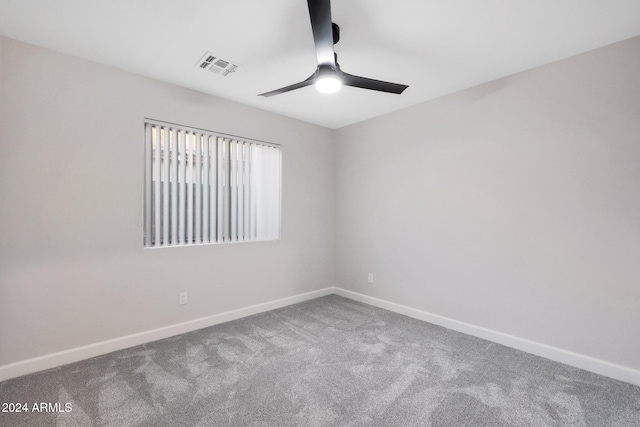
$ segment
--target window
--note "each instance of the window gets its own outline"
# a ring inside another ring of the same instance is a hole
[[[162,247],[249,241],[276,240],[280,238],[281,146],[260,141],[248,140],[198,129],[145,119],[145,210],[144,247]]]

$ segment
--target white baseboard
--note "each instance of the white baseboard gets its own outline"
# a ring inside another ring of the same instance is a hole
[[[0,382],[12,378],[60,366],[123,349],[192,331],[320,297],[333,294],[361,302],[497,343],[625,382],[640,386],[640,371],[635,369],[514,336],[377,298],[335,287],[323,289],[221,313],[173,325],[100,342],[5,365],[0,367]]]
[[[640,386],[640,370],[631,368],[588,356],[536,342],[460,321],[366,295],[339,288],[334,288],[334,294],[371,305],[460,332],[553,360],[562,363],[632,384]]]
[[[246,307],[147,331],[58,352],[6,365],[0,367],[0,382],[9,379],[32,373],[49,369],[123,349],[192,331],[290,305],[320,297],[332,294],[334,287],[327,288]]]

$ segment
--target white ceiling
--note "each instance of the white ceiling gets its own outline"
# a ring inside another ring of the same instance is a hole
[[[256,96],[261,93],[304,80],[316,70],[316,59],[306,0],[0,0],[0,34],[9,37],[245,104],[331,128],[341,127],[586,51],[640,35],[640,0],[333,0],[332,20],[341,26],[341,41],[335,46],[342,69],[351,74],[410,85],[401,96],[348,87],[332,95],[318,93],[313,86],[269,98]],[[223,77],[194,66],[207,50],[240,66],[236,73]]]

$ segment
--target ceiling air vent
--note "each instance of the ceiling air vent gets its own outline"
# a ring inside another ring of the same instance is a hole
[[[209,52],[206,52],[198,62],[195,66],[203,69],[208,70],[214,73],[222,76],[226,76],[231,73],[235,72],[238,67],[239,66],[221,58],[216,56]]]

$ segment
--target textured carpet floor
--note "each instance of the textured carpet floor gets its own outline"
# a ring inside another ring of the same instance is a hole
[[[493,426],[640,426],[640,388],[337,296],[329,296],[69,365],[0,383],[0,402],[26,403],[31,411],[24,413],[0,413],[0,426],[311,426],[434,426],[468,427]],[[31,412],[34,403],[71,404],[71,412]]]

